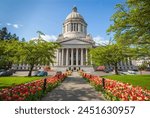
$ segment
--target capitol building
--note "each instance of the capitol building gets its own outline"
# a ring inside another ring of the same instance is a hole
[[[88,33],[87,35],[87,24],[83,17],[79,14],[76,7],[75,6],[72,10],[72,11],[66,18],[63,24],[62,29],[62,34],[59,35],[57,40],[56,41],[61,44],[61,48],[58,49],[56,53],[56,62],[54,65],[54,69],[62,71],[69,70],[77,70],[82,69],[86,71],[94,71],[92,64],[92,61],[90,61],[90,55],[88,55],[89,48],[93,48],[95,44],[95,43],[92,38]]]

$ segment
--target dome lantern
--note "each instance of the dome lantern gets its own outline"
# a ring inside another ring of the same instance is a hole
[[[77,12],[77,7],[73,7],[72,11],[75,12]]]

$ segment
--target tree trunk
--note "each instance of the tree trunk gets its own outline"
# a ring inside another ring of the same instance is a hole
[[[116,63],[114,67],[115,71],[115,74],[118,75],[119,74],[118,71],[117,65]]]
[[[142,75],[142,70],[140,70],[140,75]]]
[[[29,71],[28,76],[31,76],[32,74],[32,70],[33,72],[34,65],[31,65],[31,67]]]

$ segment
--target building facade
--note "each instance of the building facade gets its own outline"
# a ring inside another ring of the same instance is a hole
[[[95,43],[92,38],[88,33],[87,35],[87,24],[84,19],[78,12],[76,7],[75,6],[72,10],[72,11],[66,18],[63,24],[62,30],[62,34],[59,35],[57,40],[56,41],[61,44],[61,48],[58,49],[56,53],[56,60],[53,68],[59,71],[71,70],[75,70],[82,69],[86,71],[94,71],[92,64],[93,63],[89,60],[90,56],[88,54],[89,48],[94,48],[92,47],[96,44]]]
[[[56,62],[52,65],[50,65],[52,69],[58,71],[75,70],[84,69],[82,70],[87,71],[91,72],[94,71],[93,64],[95,63],[90,60],[91,55],[88,54],[89,50],[89,48],[93,48],[95,47],[95,43],[93,40],[93,39],[90,34],[87,34],[87,24],[83,17],[79,14],[76,7],[74,7],[71,12],[66,18],[62,26],[62,33],[59,35],[57,40],[55,41],[59,43],[60,43],[61,47],[55,53],[56,59],[53,61]],[[127,58],[127,59],[118,63],[118,70],[132,70],[137,69],[136,65],[137,65],[136,61],[129,58]],[[13,68],[17,70],[29,70],[30,66],[27,64],[16,64],[12,66],[14,67]],[[42,69],[41,68],[45,66],[43,65],[44,66],[39,65],[35,65],[34,70]],[[112,69],[113,69],[112,65],[107,65],[107,68]]]

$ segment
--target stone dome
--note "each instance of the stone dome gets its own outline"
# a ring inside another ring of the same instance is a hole
[[[62,31],[64,37],[67,38],[81,37],[80,38],[86,37],[87,31],[87,24],[84,19],[77,11],[77,7],[73,7],[72,11],[66,18],[66,19],[63,24]]]
[[[83,19],[83,18],[77,11],[77,7],[75,7],[71,10],[73,11],[66,17],[66,20],[71,19]]]

